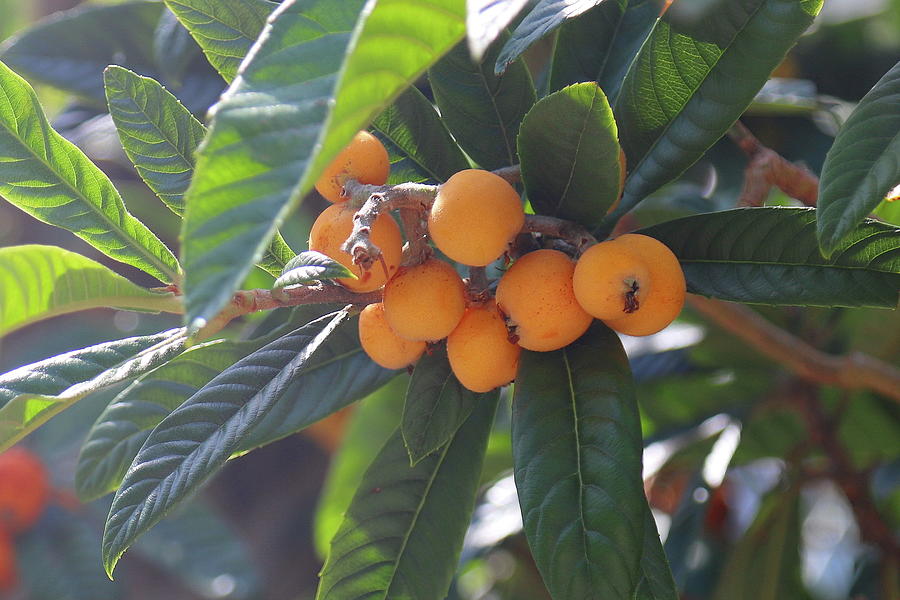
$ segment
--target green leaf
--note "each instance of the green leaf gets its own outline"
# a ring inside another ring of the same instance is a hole
[[[523,352],[514,391],[512,426],[515,477],[527,538],[536,564],[553,598],[632,599],[641,574],[646,506],[641,475],[642,444],[640,422],[627,358],[616,334],[601,324],[595,324],[584,337],[562,350],[543,353]]]
[[[105,106],[102,72],[109,64],[116,63],[159,79],[159,71],[155,65],[153,51],[155,30],[163,10],[163,4],[150,0],[130,0],[115,5],[97,6],[86,5],[46,18],[5,43],[0,55],[2,61],[30,80],[48,84],[91,100],[99,106]]]
[[[704,4],[704,18],[687,19],[673,6],[657,24],[629,71],[616,102],[616,115],[630,171],[622,201],[615,214],[623,214],[642,199],[683,172],[720,138],[749,105],[772,71],[811,23],[821,7],[822,0],[713,0]]]
[[[477,394],[466,389],[456,378],[451,369],[445,345],[433,346],[431,353],[422,356],[416,365],[409,383],[402,416],[401,431],[409,454],[410,464],[414,465],[433,452],[444,446],[450,440],[478,403],[487,401],[483,394]]]
[[[620,173],[618,133],[611,109],[601,89],[594,83],[582,83],[567,87],[544,98],[536,104],[526,116],[518,140],[518,147],[523,181],[529,199],[536,212],[575,221],[587,226],[597,225],[619,196]]]
[[[775,305],[897,307],[900,287],[900,229],[872,220],[865,220],[843,240],[828,260],[819,255],[816,237],[816,209],[768,207],[737,209],[677,219],[639,231],[662,241],[675,253],[682,265],[690,292],[721,299],[749,303]]]
[[[36,321],[76,311],[100,307],[153,312],[181,312],[181,301],[171,294],[155,293],[134,284],[103,265],[76,253],[52,246],[26,245],[0,248],[0,337]]]
[[[195,161],[194,155],[207,130],[179,101],[156,81],[120,67],[110,65],[103,74],[110,113],[114,121],[122,146],[143,180],[175,214],[182,216],[184,212],[184,195],[194,175]],[[277,276],[294,254],[284,241],[280,234],[276,234],[258,266]]]
[[[777,600],[783,598],[807,598],[800,576],[801,560],[799,550],[801,540],[800,529],[799,498],[796,490],[790,490],[770,499],[763,506],[754,523],[737,544],[727,561],[713,596],[713,600]]]
[[[193,154],[206,132],[206,128],[170,93],[153,79],[140,76],[122,67],[110,66],[104,72],[104,82],[108,106],[124,150],[147,186],[162,200],[171,211],[180,216],[184,213],[184,194],[193,175],[195,161]]]
[[[401,417],[408,380],[408,376],[397,376],[392,381],[363,400],[358,404],[344,433],[340,446],[331,458],[329,470],[320,495],[314,517],[313,528],[314,545],[320,558],[326,559],[330,542],[342,523],[344,515],[363,476],[373,458],[396,430]]]
[[[18,368],[0,376],[0,453],[51,418],[94,391],[148,372],[169,361],[183,350],[185,338],[184,329],[175,329],[152,335],[109,342],[74,351]]]
[[[567,21],[580,15],[604,1],[602,0],[540,0],[533,10],[526,15],[513,32],[511,38],[507,41],[496,59],[495,71],[501,73],[535,42],[554,31]]]
[[[479,404],[466,422],[444,448],[411,467],[401,433],[397,430],[369,467],[348,509],[343,523],[332,541],[329,556],[322,572],[316,600],[345,600],[349,598],[414,598],[418,600],[441,600],[445,598],[458,562],[464,536],[474,505],[481,469],[497,403],[495,398]]]
[[[274,288],[282,288],[287,286],[310,283],[316,281],[322,281],[339,278],[356,278],[355,274],[342,264],[321,253],[314,251],[304,251],[292,259],[286,264],[282,273],[274,283]]]
[[[410,87],[373,121],[372,126],[383,141],[387,139],[399,156],[403,156],[412,163],[412,168],[425,174],[428,179],[440,182],[446,181],[454,173],[469,168],[469,163],[430,102],[414,87]],[[396,174],[397,168],[392,161],[391,180]],[[400,178],[396,184],[413,180]]]
[[[265,0],[165,0],[166,5],[190,33],[201,48],[212,66],[229,82],[235,78],[240,64],[254,42],[262,31],[267,18],[277,7],[276,3]]]
[[[529,73],[523,61],[519,61],[510,67],[503,76],[494,75],[491,66],[499,48],[499,43],[491,48],[481,63],[476,64],[470,56],[467,46],[463,41],[429,70],[429,78],[434,96],[443,120],[459,144],[473,160],[483,168],[491,170],[517,163],[516,140],[522,120],[536,100],[536,93]],[[502,34],[501,41],[507,38],[508,34]]]
[[[183,229],[183,253],[187,276],[185,287],[188,322],[195,327],[214,315],[228,300],[289,210],[312,188],[319,174],[349,141],[465,33],[462,0],[423,0],[412,5],[401,0],[382,0],[370,8],[351,37],[363,1],[312,0],[307,2],[285,2],[277,9],[253,50],[253,56],[216,108],[208,138],[201,147],[196,174],[188,193],[189,201]]]
[[[644,542],[641,563],[642,576],[633,599],[637,600],[678,600],[679,596],[665,552],[662,545],[655,521],[648,505],[645,504]]]
[[[171,82],[182,83],[192,64],[201,54],[201,50],[185,27],[183,27],[172,12],[168,10],[163,10],[154,32],[153,49],[154,63],[158,65],[164,78]]]
[[[900,110],[900,62],[891,68],[862,99],[839,132],[825,159],[820,180],[818,206],[818,237],[824,254],[829,257],[847,234],[870,214],[900,181]]]
[[[575,19],[570,20],[559,29],[554,50],[550,79],[550,90],[554,91],[578,82],[596,81],[613,104],[627,72],[662,11],[664,4],[663,0],[615,0],[602,3]]]
[[[145,226],[129,213],[109,178],[76,147],[51,128],[30,85],[6,66],[0,62],[0,156],[0,193],[13,204],[41,221],[69,230],[108,256],[141,269],[168,284],[178,278],[179,264],[170,250]]]
[[[467,0],[467,16],[466,21],[468,48],[474,61],[480,62],[489,46],[495,41],[509,24],[523,9],[529,0]]]

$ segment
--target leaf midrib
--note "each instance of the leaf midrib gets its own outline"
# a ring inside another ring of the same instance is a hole
[[[571,186],[575,174],[583,138],[595,106],[597,99],[597,94],[599,87],[592,90],[591,102],[585,115],[581,130],[580,130],[575,150],[575,154],[566,184],[561,194],[555,210],[553,214],[558,214],[567,199],[568,190]]]

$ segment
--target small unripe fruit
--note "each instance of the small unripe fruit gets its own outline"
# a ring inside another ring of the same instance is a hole
[[[390,277],[398,271],[402,257],[402,235],[395,221],[386,213],[379,215],[371,228],[370,239],[382,252],[383,265],[379,260],[369,269],[365,270],[354,264],[351,255],[339,249],[352,232],[355,211],[346,201],[328,207],[321,213],[312,226],[309,239],[309,249],[317,251],[328,256],[345,266],[356,274],[359,279],[342,278],[335,280],[354,292],[370,292],[382,287]]]
[[[367,131],[359,131],[350,142],[335,158],[323,172],[315,184],[316,190],[328,200],[334,203],[339,202],[345,199],[342,195],[344,182],[349,179],[354,179],[364,184],[383,185],[387,181],[390,170],[390,163],[387,151],[379,139]]]
[[[686,282],[678,259],[664,244],[653,238],[639,234],[625,234],[613,240],[641,257],[648,268],[651,286],[638,311],[615,319],[603,321],[611,328],[620,333],[635,336],[646,336],[660,331],[670,324],[680,313],[684,303],[686,291]]]
[[[0,454],[0,529],[15,534],[25,531],[35,524],[43,512],[49,498],[50,488],[46,470],[40,459],[32,453],[21,447],[14,447]]]
[[[461,321],[447,339],[447,351],[452,370],[462,385],[474,392],[483,393],[510,382],[515,378],[521,349],[518,345],[510,342],[507,328],[503,317],[497,309],[495,303],[492,301],[480,306],[472,306],[467,309]]]
[[[514,326],[519,345],[527,349],[537,351],[547,351],[559,349],[578,339],[589,327],[593,319],[577,302],[572,285],[572,278],[575,266],[572,260],[563,252],[543,249],[532,252],[518,259],[500,280],[496,295],[498,307],[508,318],[510,325]]]
[[[431,257],[422,264],[401,269],[388,283],[385,288],[383,301],[386,318],[392,329],[400,336],[409,340],[436,341],[444,338],[452,332],[459,322],[465,310],[465,285],[453,266]]]
[[[417,360],[425,350],[427,344],[423,341],[412,341],[398,336],[386,320],[383,302],[365,306],[359,317],[359,337],[363,349],[372,360],[383,367],[390,369],[398,369],[406,367]]]
[[[488,171],[470,169],[456,173],[441,186],[430,211],[428,223],[429,233],[436,246],[453,261],[472,266],[484,266],[492,262],[502,255],[511,239],[521,230],[524,223],[524,213],[521,200],[515,190],[506,180]]]
[[[612,241],[605,241],[592,246],[582,254],[575,267],[573,278],[573,288],[575,296],[581,306],[596,319],[616,319],[641,309],[641,304],[651,290],[649,270],[640,257],[625,246]]]

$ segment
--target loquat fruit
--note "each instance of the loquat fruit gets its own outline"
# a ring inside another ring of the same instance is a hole
[[[525,349],[537,351],[548,351],[561,348],[576,340],[587,330],[593,319],[578,303],[573,292],[572,280],[575,264],[565,253],[555,250],[542,249],[529,253],[518,259],[500,279],[496,294],[497,304],[515,330],[519,345]]]
[[[339,262],[358,275],[358,279],[342,278],[335,280],[353,292],[366,292],[373,291],[383,286],[387,280],[398,271],[402,257],[402,235],[398,226],[391,216],[385,213],[378,216],[371,229],[370,239],[382,252],[383,265],[378,261],[370,269],[366,270],[354,264],[351,255],[339,249],[352,232],[355,210],[346,202],[330,205],[318,216],[311,229],[309,239],[309,249],[320,252]]]
[[[463,318],[447,339],[447,349],[450,365],[459,382],[471,391],[482,393],[511,382],[516,376],[521,347],[509,341],[509,336],[504,318],[499,312],[494,301],[467,308]]]
[[[440,187],[429,214],[428,223],[429,234],[437,247],[453,261],[472,266],[484,266],[492,262],[502,255],[511,239],[521,230],[524,223],[524,213],[521,200],[513,187],[500,176],[485,170],[469,169],[454,174]]]
[[[392,329],[403,338],[420,341],[436,341],[444,338],[452,332],[459,322],[465,310],[465,286],[461,278],[451,265],[435,258],[430,258],[421,264],[403,268],[385,286],[383,301],[385,316]]]
[[[20,533],[32,527],[42,514],[50,496],[50,487],[47,472],[41,460],[34,454],[22,447],[14,447],[0,454],[0,529],[13,534]]]
[[[359,317],[359,337],[363,349],[372,360],[383,367],[390,369],[398,369],[406,367],[417,360],[425,350],[426,345],[425,341],[412,341],[398,336],[388,323],[386,317],[383,303],[375,303],[365,307]]]
[[[646,336],[660,331],[670,324],[680,313],[685,301],[686,284],[682,269],[677,258],[665,244],[651,237],[639,234],[625,234],[612,241],[640,256],[648,267],[651,289],[641,302],[639,310],[614,319],[604,320],[607,326],[620,333],[635,336]]]
[[[627,246],[613,241],[605,241],[592,246],[585,251],[576,263],[573,276],[573,288],[575,296],[581,306],[596,319],[615,319],[637,311],[649,292],[651,284],[648,268],[640,256],[631,251]]]
[[[359,131],[350,142],[335,158],[323,172],[320,176],[315,185],[316,190],[324,197],[331,202],[336,203],[344,200],[343,193],[343,185],[349,179],[355,179],[363,184],[382,185],[387,181],[390,170],[390,164],[388,152],[379,139],[367,131]]]

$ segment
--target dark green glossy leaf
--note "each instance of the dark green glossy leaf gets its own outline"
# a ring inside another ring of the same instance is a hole
[[[690,292],[732,301],[776,305],[897,307],[900,286],[900,229],[875,221],[867,220],[854,229],[841,243],[828,260],[819,254],[816,236],[816,211],[812,209],[763,207],[728,210],[677,219],[640,231],[664,242],[681,261]]]
[[[172,12],[168,10],[163,10],[154,32],[153,47],[154,62],[159,68],[163,77],[170,82],[181,83],[188,72],[192,64],[203,53],[186,28],[180,23]]]
[[[408,451],[411,464],[415,464],[447,443],[467,418],[477,403],[487,401],[485,395],[472,392],[460,384],[451,370],[445,345],[432,347],[432,352],[421,357],[417,363],[407,390],[401,426],[404,441]]]
[[[388,441],[367,471],[348,509],[343,523],[332,541],[328,559],[323,570],[317,596],[318,600],[347,600],[351,598],[414,598],[418,600],[441,600],[445,598],[458,561],[465,532],[470,519],[488,439],[497,405],[496,396],[491,400],[480,403],[448,444],[413,467],[409,466],[408,455],[399,429]]]
[[[164,282],[174,282],[179,276],[179,264],[170,250],[145,226],[128,212],[119,194],[107,176],[86,157],[83,152],[51,128],[30,85],[6,66],[0,62],[0,155],[0,194],[14,205],[42,221],[69,230],[108,256],[143,270]]]
[[[362,3],[358,0],[336,3],[326,0],[305,2],[285,2],[277,9],[253,50],[253,56],[215,109],[209,136],[201,148],[195,176],[188,193],[189,201],[183,229],[186,275],[185,289],[188,321],[194,328],[216,314],[241,282],[287,212],[312,188],[317,176],[353,137],[464,34],[463,0],[427,0],[411,4],[398,0],[382,0],[372,7],[350,40]]]
[[[469,168],[469,163],[449,133],[444,123],[428,100],[415,87],[410,87],[396,99],[394,103],[373,121],[372,125],[376,132],[394,146],[396,153],[412,163],[411,168],[418,172],[425,174],[428,179],[438,182],[443,182],[456,172]],[[391,178],[395,178],[397,166],[392,164]],[[395,183],[400,183],[414,180],[399,178]]]
[[[535,42],[554,31],[567,21],[580,15],[604,1],[602,0],[539,0],[536,7],[530,11],[519,24],[513,32],[511,38],[507,41],[496,59],[495,71],[501,73]]]
[[[578,82],[596,81],[613,105],[629,68],[662,11],[664,4],[663,0],[610,0],[602,3],[575,19],[570,20],[559,29],[554,52],[550,78],[550,90],[554,91]]]
[[[429,80],[443,120],[459,144],[474,161],[483,168],[491,170],[517,163],[516,140],[522,120],[536,100],[536,93],[529,73],[523,61],[516,62],[501,77],[493,74],[492,65],[499,48],[499,43],[493,46],[479,65],[472,61],[466,43],[461,43],[429,70]],[[509,37],[505,34],[500,37],[499,42]]]
[[[355,274],[342,264],[321,253],[314,251],[304,251],[293,258],[284,266],[284,270],[274,283],[273,287],[277,288],[339,278],[356,278]]]
[[[598,322],[584,337],[562,350],[547,353],[523,352],[514,391],[512,429],[516,484],[527,537],[535,562],[553,598],[632,599],[640,577],[645,535],[646,506],[641,475],[641,429],[627,357],[616,334]]]
[[[79,254],[52,246],[26,245],[0,248],[0,336],[37,321],[58,315],[91,308],[104,307],[151,312],[181,312],[181,301],[171,294],[155,293],[138,286],[104,266]]]
[[[821,6],[823,0],[713,0],[704,4],[702,17],[685,17],[675,4],[657,24],[628,73],[616,102],[616,114],[629,167],[629,175],[621,205],[615,213],[622,214],[664,184],[674,179],[692,164],[725,133],[752,101],[772,71],[811,23]]]
[[[501,33],[522,10],[530,0],[467,0],[467,8],[466,23],[468,47],[473,60],[477,62],[482,59],[488,47],[499,37]]]
[[[29,80],[42,82],[73,93],[95,102],[99,106],[105,106],[102,72],[110,64],[119,64],[159,79],[159,71],[155,65],[153,51],[155,30],[164,7],[161,3],[151,0],[129,0],[118,4],[98,6],[86,5],[53,16],[41,21],[5,43],[0,53],[0,59]]]
[[[185,338],[184,329],[174,329],[153,335],[129,338],[105,343],[74,351],[18,368],[0,376],[0,451],[6,449],[54,416],[96,390],[146,373],[166,363],[183,350]]]
[[[278,7],[276,3],[265,0],[165,0],[166,5],[190,33],[202,49],[210,63],[222,76],[226,81],[231,82],[236,75],[240,64],[264,27],[267,17]]]
[[[889,70],[861,100],[840,131],[826,157],[820,180],[818,204],[818,234],[823,253],[829,255],[839,246],[844,237],[869,215],[900,181],[900,68],[900,61]]]
[[[522,177],[529,200],[537,213],[560,217],[588,226],[597,225],[619,196],[620,174],[618,133],[611,109],[601,89],[594,83],[583,83],[570,86],[543,98],[526,114],[518,140]]]
[[[679,596],[665,552],[662,545],[655,521],[649,507],[645,505],[644,543],[641,561],[641,569],[642,575],[633,600],[678,600]]]

